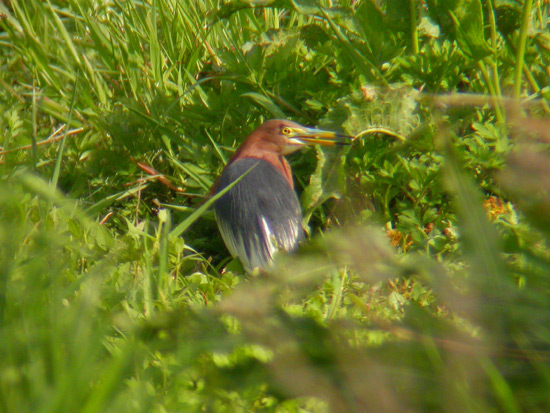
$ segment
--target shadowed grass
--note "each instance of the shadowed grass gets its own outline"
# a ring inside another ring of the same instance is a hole
[[[0,354],[0,411],[386,411],[465,410],[545,411],[550,404],[549,255],[548,112],[548,4],[541,2],[426,1],[424,5],[399,1],[228,1],[29,1],[13,0],[0,6]],[[341,151],[307,150],[290,157],[311,237],[294,255],[279,255],[274,273],[248,277],[224,249],[205,199],[226,161],[247,134],[270,117],[283,117],[356,135],[353,144]]]

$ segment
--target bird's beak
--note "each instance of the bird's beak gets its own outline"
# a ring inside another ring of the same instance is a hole
[[[294,129],[292,139],[299,141],[304,145],[311,144],[317,144],[326,146],[345,145],[349,144],[353,137],[344,134],[312,128],[304,128]]]

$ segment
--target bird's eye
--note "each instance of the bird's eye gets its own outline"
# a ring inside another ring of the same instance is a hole
[[[285,127],[282,129],[282,133],[285,135],[290,135],[291,133],[291,129],[289,127]]]

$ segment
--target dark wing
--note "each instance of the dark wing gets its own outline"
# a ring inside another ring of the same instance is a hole
[[[275,167],[265,160],[252,158],[244,158],[227,165],[217,183],[215,193],[219,192],[244,174],[246,174],[238,183],[214,203],[218,225],[226,246],[232,255],[239,257],[245,269],[250,272],[257,267],[265,269],[269,266],[276,251],[281,249],[289,251],[295,248],[298,242],[304,236],[301,224],[302,215],[297,196],[284,177]]]

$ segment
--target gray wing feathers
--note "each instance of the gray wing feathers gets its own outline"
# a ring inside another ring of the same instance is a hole
[[[265,160],[249,158],[245,158],[234,162],[225,169],[216,187],[217,193],[244,174],[248,173],[214,204],[219,228],[227,248],[233,256],[239,257],[246,270],[250,272],[257,267],[268,268],[277,250],[293,250],[303,235],[301,224],[301,210],[296,194],[283,176],[275,167]]]

